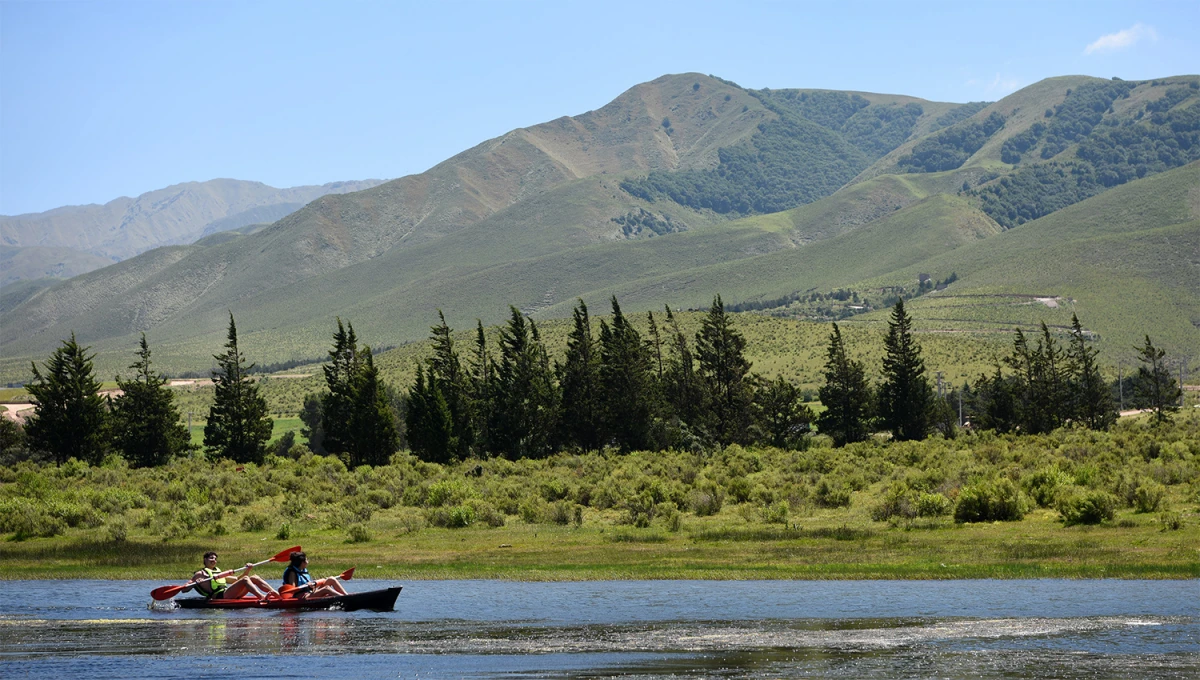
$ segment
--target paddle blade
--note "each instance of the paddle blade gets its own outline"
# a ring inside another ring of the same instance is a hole
[[[340,574],[337,578],[343,580],[348,580],[352,579],[355,568],[352,568]]]
[[[278,553],[273,557],[272,557],[270,561],[275,562],[286,562],[290,561],[290,555],[295,552],[300,552],[303,548],[300,546],[294,546]]]
[[[183,591],[184,587],[176,585],[177,586],[165,586],[154,589],[151,593],[153,599],[158,600],[166,600],[174,597]]]

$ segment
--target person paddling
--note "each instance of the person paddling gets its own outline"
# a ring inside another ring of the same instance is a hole
[[[216,566],[218,556],[215,551],[207,551],[203,557],[203,568],[195,573],[192,578],[183,588],[184,592],[194,589],[208,599],[240,599],[249,594],[258,599],[279,597],[279,593],[261,577],[248,573],[254,566],[251,562],[245,565],[246,572],[240,577],[229,583],[227,576],[233,572],[221,572]]]
[[[345,596],[347,592],[336,578],[329,578],[313,580],[307,569],[308,562],[306,555],[302,550],[290,554],[290,564],[285,570],[283,576],[283,585],[306,588],[298,595],[302,597],[322,597]]]

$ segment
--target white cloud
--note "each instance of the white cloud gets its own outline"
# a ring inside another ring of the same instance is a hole
[[[1091,54],[1097,52],[1109,52],[1129,48],[1143,40],[1156,41],[1158,36],[1154,28],[1137,22],[1129,28],[1110,34],[1105,35],[1085,47],[1084,54]]]

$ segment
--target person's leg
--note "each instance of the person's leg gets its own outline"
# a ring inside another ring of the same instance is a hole
[[[263,593],[277,594],[277,590],[273,587],[265,580],[261,577],[256,575],[248,575],[247,579],[252,582],[256,589]]]
[[[346,595],[347,592],[338,580],[334,578],[325,578],[319,580],[317,584],[318,587],[328,589],[339,595]]]
[[[251,585],[243,579],[240,579],[227,586],[220,599],[240,599],[251,593],[256,597],[261,597],[261,594],[255,592]]]

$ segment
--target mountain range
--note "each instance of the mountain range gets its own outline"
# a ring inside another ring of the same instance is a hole
[[[136,255],[156,247],[192,243],[202,236],[258,223],[271,223],[297,210],[313,200],[326,194],[358,191],[382,184],[382,180],[351,181],[278,189],[259,182],[226,179],[177,184],[132,198],[121,197],[102,205],[67,206],[40,213],[0,217],[0,285],[42,277],[69,278]]]
[[[143,330],[167,370],[203,370],[223,342],[229,313],[237,318],[243,348],[256,361],[271,363],[324,356],[336,317],[347,318],[372,345],[393,345],[425,337],[440,307],[453,327],[500,322],[513,304],[537,318],[566,316],[578,297],[600,311],[613,294],[627,311],[705,306],[719,292],[732,307],[808,319],[880,323],[892,298],[904,294],[924,331],[970,333],[1010,332],[1013,326],[1065,325],[1076,311],[1112,362],[1148,332],[1173,353],[1196,354],[1200,343],[1200,77],[1188,75],[1139,82],[1072,76],[1044,80],[993,103],[946,104],[900,95],[804,89],[750,90],[713,76],[681,73],[635,86],[599,110],[513,131],[473,147],[424,172],[357,191],[322,196],[268,225],[223,231],[189,243],[159,247],[44,289],[6,287],[0,299],[0,378],[23,379],[30,359],[42,357],[72,330],[109,366],[123,367]]]

